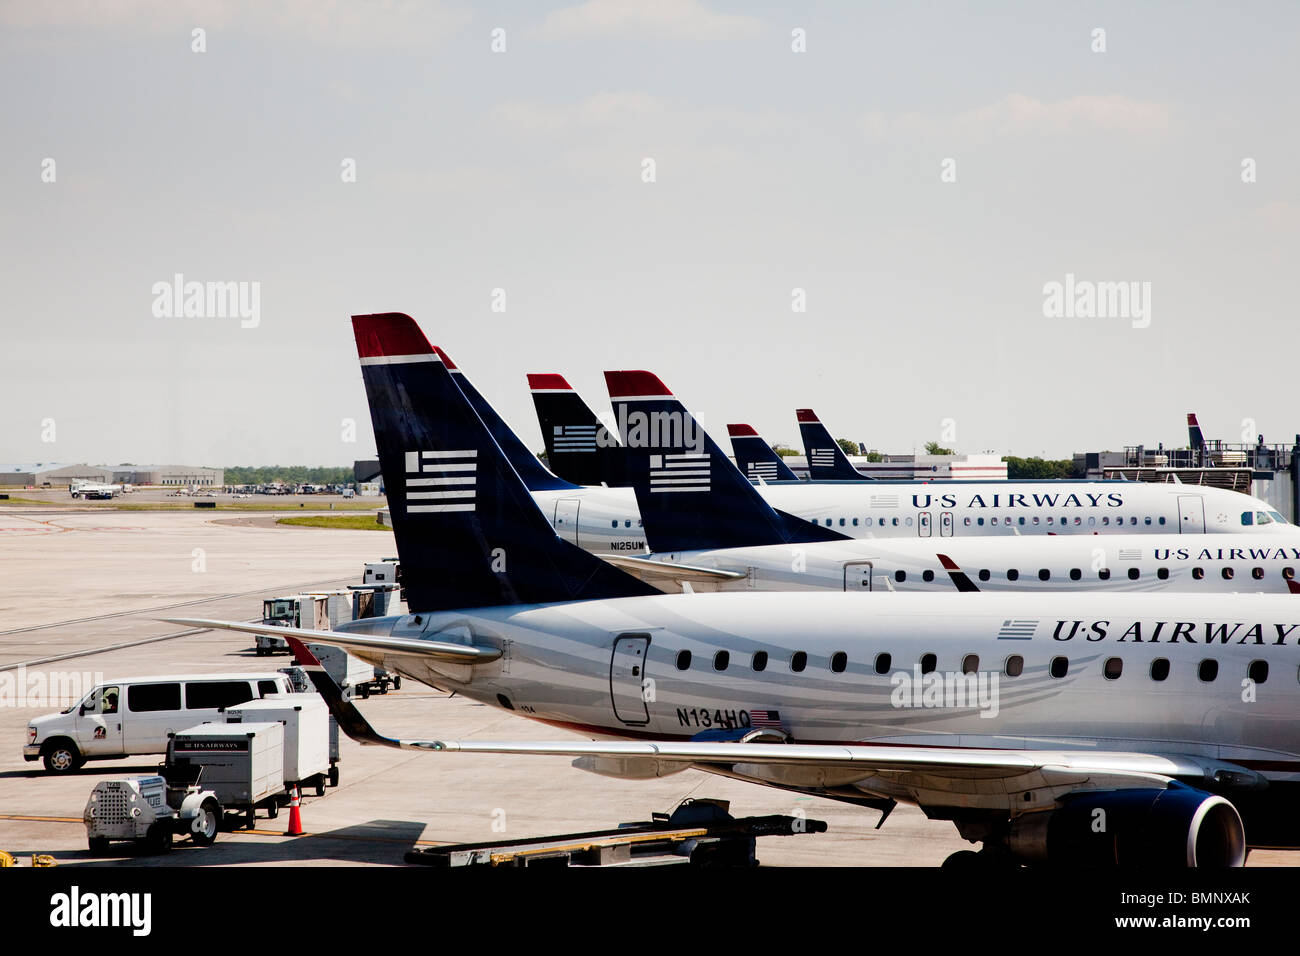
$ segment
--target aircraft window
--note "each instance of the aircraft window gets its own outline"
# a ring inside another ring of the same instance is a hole
[[[625,528],[630,528],[631,526],[631,520],[627,518],[624,523]]]
[[[966,526],[970,526],[971,524],[971,519],[970,517],[966,517],[965,519],[964,517],[964,525]]]
[[[934,581],[934,572],[929,569],[925,569],[922,574],[922,580],[927,583]]]
[[[1065,677],[1068,672],[1068,658],[1063,656],[1059,656],[1052,659],[1049,670],[1051,677],[1059,679]]]
[[[1074,525],[1077,526],[1081,525],[1081,518],[1077,516],[1074,519]]]
[[[1152,680],[1159,682],[1167,679],[1170,672],[1170,662],[1164,658],[1158,658],[1152,661],[1150,668],[1150,675]]]
[[[1138,580],[1140,576],[1140,571],[1137,567],[1132,567],[1128,569],[1128,576],[1130,580]]]
[[[643,527],[643,519],[638,519],[637,522],[637,527]]]
[[[937,664],[937,656],[932,653],[927,653],[922,655],[920,659],[921,673],[923,674],[930,673],[936,670]]]
[[[976,654],[968,654],[963,658],[962,665],[962,674],[973,674],[978,672],[979,666],[979,656]]]
[[[1082,573],[1080,569],[1076,568],[1072,568],[1069,573],[1069,578],[1073,581],[1077,581],[1081,580]]]
[[[715,670],[720,671],[726,670],[729,664],[729,652],[725,650],[720,650],[714,656],[713,665]]]
[[[1158,521],[1159,525],[1166,525],[1166,520],[1165,516],[1159,516]]]
[[[1264,512],[1256,512],[1256,523],[1260,525],[1272,523],[1272,519]]]
[[[1195,580],[1202,580],[1204,577],[1204,569],[1200,567],[1195,567],[1192,571],[1192,578]]]
[[[1145,525],[1149,526],[1152,524],[1152,520],[1151,516],[1146,516],[1144,520]]]
[[[807,652],[799,651],[793,654],[791,658],[790,665],[792,671],[797,673],[801,672],[806,668],[807,660]]]
[[[1050,525],[1054,523],[1054,518],[1051,516],[1047,516],[1046,521],[1046,523]]]
[[[864,520],[864,525],[868,527],[872,526],[872,518],[867,516]]]
[[[1253,522],[1253,513],[1249,511],[1241,512],[1241,524],[1244,526],[1250,526]]]
[[[676,657],[676,666],[678,670],[686,670],[690,667],[692,655],[689,650],[681,650]]]
[[[617,528],[618,524],[618,523],[617,519],[615,519],[611,521],[611,527],[613,528]]]
[[[1264,571],[1262,567],[1257,567],[1252,570],[1252,577],[1256,580],[1262,580],[1264,577]]]
[[[1110,522],[1109,516],[1103,516],[1102,523],[1105,526],[1109,526]]]
[[[1118,657],[1107,658],[1104,664],[1103,671],[1104,677],[1109,680],[1116,680],[1121,676],[1123,667],[1123,660]]]
[[[1224,580],[1231,580],[1234,576],[1234,569],[1230,567],[1224,567],[1221,572],[1221,575]]]
[[[859,524],[859,520],[856,516],[852,520],[852,525],[856,528]]]
[[[1136,526],[1138,522],[1136,515],[1129,518],[1130,522],[1130,525]]]
[[[1023,672],[1023,658],[1019,655],[1011,655],[1006,660],[1004,664],[1004,672],[1007,677],[1019,677]]]
[[[1044,568],[1039,570],[1038,576],[1041,581],[1046,581],[1050,580],[1051,573],[1049,569]]]
[[[991,574],[988,569],[981,569],[978,573],[978,577],[980,581],[985,582],[990,580]]]
[[[1032,523],[1033,525],[1037,525],[1041,522],[1038,516],[1033,516],[1032,519]]]
[[[997,527],[999,519],[995,516],[990,519],[990,524]]]
[[[751,664],[753,670],[757,672],[761,672],[765,670],[768,662],[768,653],[765,651],[758,651],[753,654]]]
[[[1007,579],[1010,581],[1017,581],[1019,577],[1019,573],[1018,569],[1011,568],[1007,572]]]
[[[1089,516],[1088,521],[1088,526],[1095,526],[1096,522],[1095,516]]]
[[[1270,510],[1268,513],[1276,523],[1287,524],[1287,520],[1277,511]]]
[[[842,527],[846,526],[846,519],[844,518],[840,518],[839,521],[839,526]]]
[[[1099,580],[1105,581],[1110,579],[1110,570],[1107,568],[1102,568],[1098,570],[1098,576]]]
[[[1268,662],[1263,660],[1256,660],[1251,662],[1248,669],[1248,676],[1251,681],[1256,684],[1261,684],[1267,681],[1269,670]]]
[[[899,520],[896,516],[892,521],[893,526],[897,527],[899,524]],[[909,520],[909,525],[910,523],[910,518]]]
[[[1168,580],[1169,576],[1169,570],[1163,567],[1156,570],[1158,579],[1163,580]]]
[[[846,670],[847,664],[847,656],[846,652],[840,651],[832,655],[831,662],[831,671],[834,673],[842,673]]]
[[[905,582],[907,576],[906,571],[900,569],[895,572],[895,577],[896,581],[900,583]]]
[[[876,656],[874,664],[874,670],[879,675],[884,675],[890,670],[892,661],[891,654],[887,652],[882,652]]]
[[[1203,682],[1211,682],[1216,679],[1218,670],[1218,664],[1216,660],[1212,659],[1203,659],[1198,666],[1198,677]]]
[[[913,520],[910,516],[905,519],[906,526],[913,526]],[[897,525],[897,519],[894,520],[895,525]]]
[[[1018,520],[1019,525],[1023,526],[1027,523],[1025,517],[1021,516]]]
[[[1294,569],[1291,567],[1284,567],[1282,573],[1284,580],[1290,581],[1294,579],[1295,575]]]

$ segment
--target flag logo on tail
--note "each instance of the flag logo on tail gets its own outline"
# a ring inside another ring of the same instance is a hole
[[[836,457],[834,449],[824,448],[813,448],[811,451],[811,464],[820,467],[830,467],[834,465],[836,461]]]
[[[777,465],[773,462],[749,462],[747,465],[748,476],[752,478],[759,477],[765,479],[776,480],[777,476]]]
[[[708,492],[710,488],[710,462],[708,454],[680,453],[676,454],[650,455],[650,488],[651,492]]]
[[[1035,632],[1038,622],[1037,620],[1004,620],[1003,624],[998,633],[998,639],[1025,640],[1030,640]]]
[[[555,452],[578,453],[595,452],[597,448],[596,425],[568,425],[554,427],[554,448]]]
[[[475,510],[477,449],[450,451],[411,451],[406,453],[406,465],[407,513],[459,512]]]

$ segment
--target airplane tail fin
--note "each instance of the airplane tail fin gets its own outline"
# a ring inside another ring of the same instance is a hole
[[[444,350],[436,346],[431,346],[461,391],[530,491],[573,489],[577,486],[558,477],[546,468],[488,402],[454,363]]]
[[[628,485],[622,473],[623,455],[616,438],[562,375],[551,373],[529,373],[527,377],[545,444],[547,461],[552,471],[563,480],[584,486],[605,485],[619,487]]]
[[[515,468],[461,387],[442,357],[408,315],[391,313],[353,316],[353,326],[392,518],[408,605],[412,612],[654,594],[658,591],[557,537]]]
[[[1205,448],[1205,441],[1195,413],[1187,413],[1187,424],[1189,436],[1189,447],[1193,450],[1201,450]]]
[[[782,460],[780,456],[761,438],[753,427],[747,424],[728,424],[727,428],[731,442],[736,465],[746,477],[752,480],[761,478],[765,481],[786,481],[797,480],[797,476]]]
[[[655,374],[646,371],[606,371],[605,376],[622,435],[629,476],[636,493],[649,547],[658,552],[839,540],[845,535],[773,509],[732,463]]]
[[[848,459],[843,450],[820,421],[812,409],[798,409],[796,413],[802,438],[807,456],[810,479],[815,480],[843,481],[850,480],[865,480],[865,476],[856,470]]]

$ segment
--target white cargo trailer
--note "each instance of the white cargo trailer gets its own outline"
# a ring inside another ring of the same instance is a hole
[[[327,781],[337,787],[338,775],[336,763],[330,758],[330,716],[324,700],[318,694],[295,694],[270,697],[225,709],[226,720],[230,724],[279,721],[284,727],[284,769],[283,778],[286,788],[295,785],[300,787],[315,786],[317,796],[323,795]]]
[[[234,725],[223,723],[204,724],[170,735],[167,759],[168,770],[202,768],[201,778],[203,787],[216,795],[227,817],[241,810],[246,814],[246,826],[253,828],[256,808],[266,808],[269,817],[276,817],[284,792],[284,726],[278,722],[259,722]]]

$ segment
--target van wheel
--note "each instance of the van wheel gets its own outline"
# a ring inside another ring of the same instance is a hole
[[[191,837],[194,843],[203,846],[208,846],[215,842],[221,823],[221,808],[215,799],[205,799],[202,804],[198,815],[195,819],[191,833]]]
[[[75,744],[65,739],[52,742],[46,746],[43,756],[43,761],[46,771],[53,774],[64,774],[74,772],[83,765],[84,759]]]

